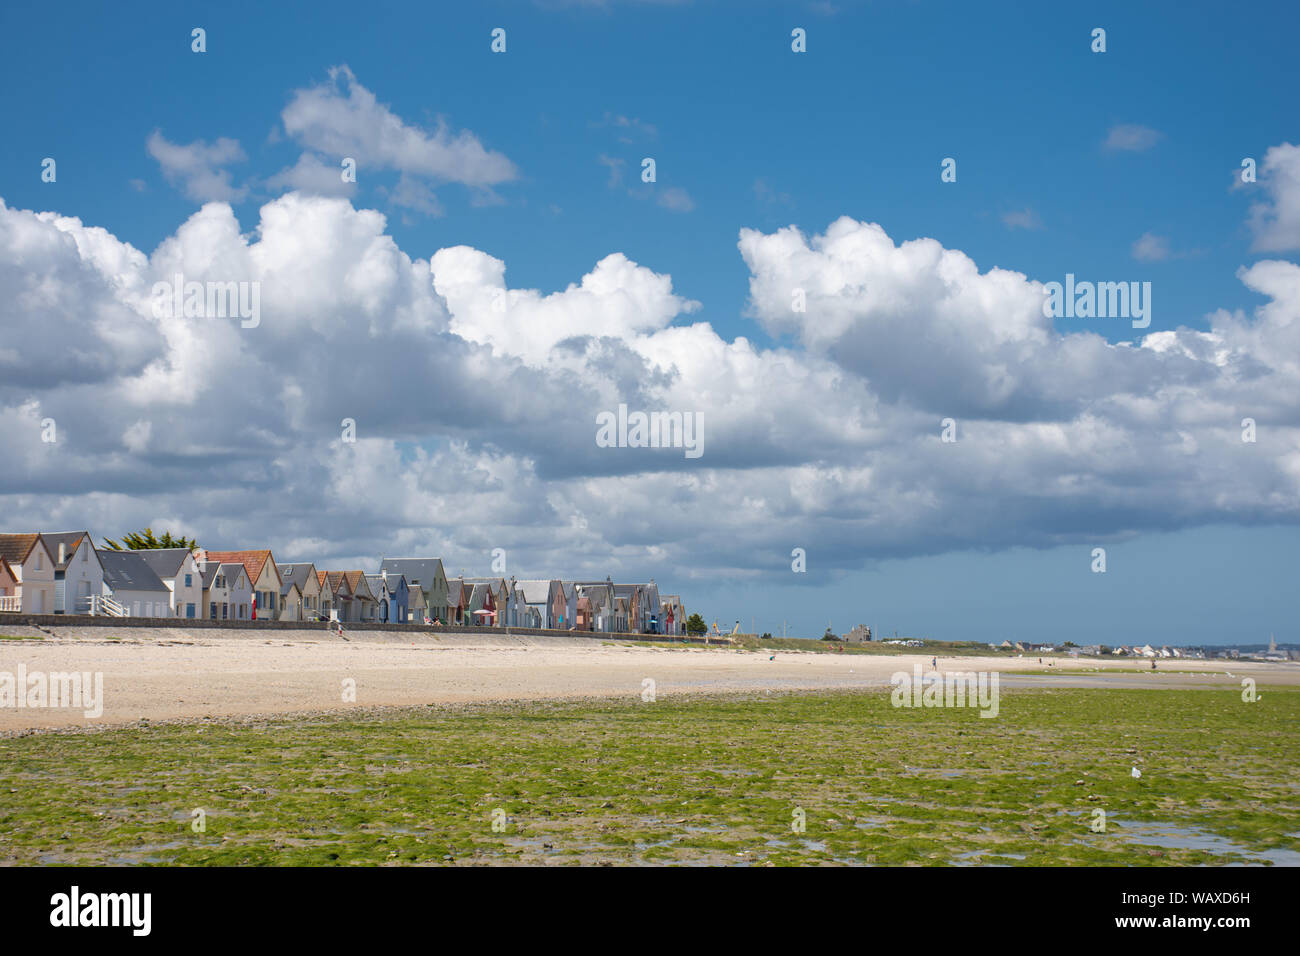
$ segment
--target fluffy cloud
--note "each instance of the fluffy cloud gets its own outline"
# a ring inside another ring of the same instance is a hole
[[[340,564],[397,552],[436,552],[472,572],[503,546],[518,573],[645,571],[688,553],[692,576],[753,575],[788,564],[791,546],[816,541],[821,566],[847,570],[873,557],[1096,540],[1158,527],[1300,519],[1300,267],[1277,259],[1254,263],[1239,278],[1267,301],[1253,314],[1214,312],[1207,332],[1182,328],[1149,334],[1137,345],[1113,344],[1095,333],[1060,333],[1042,313],[1043,286],[1015,271],[989,269],[930,238],[895,243],[879,225],[841,218],[821,233],[741,231],[738,249],[750,271],[751,314],[786,346],[763,348],[690,319],[699,304],[674,294],[670,277],[613,252],[558,290],[508,287],[505,262],[463,245],[413,259],[388,234],[385,216],[342,199],[292,193],[264,205],[255,231],[243,233],[228,204],[205,204],[149,255],[74,219],[0,207],[0,320],[22,349],[0,348],[0,506],[10,527],[88,526],[107,535],[168,516],[209,544],[273,547],[285,556]],[[597,448],[594,416],[618,406],[702,414],[705,456],[692,462],[677,449]],[[259,282],[262,322],[250,329],[231,319],[154,316],[150,289],[180,273],[193,282]],[[941,418],[958,419],[958,442],[940,441]],[[1241,442],[1241,418],[1258,421],[1259,442]],[[42,421],[57,420],[58,442],[42,442]],[[342,419],[355,419],[357,442],[341,441]]]
[[[454,132],[442,122],[431,133],[407,124],[358,81],[347,65],[330,69],[329,82],[296,91],[280,117],[287,134],[308,148],[331,157],[353,157],[361,169],[384,169],[437,182],[451,182],[484,189],[513,179],[518,175],[513,163],[501,153],[486,149],[474,134],[467,131]]]
[[[1269,193],[1269,200],[1252,205],[1250,223],[1255,235],[1253,247],[1256,251],[1276,252],[1300,249],[1300,147],[1287,143],[1269,148],[1259,171],[1259,184]]]
[[[186,196],[199,202],[214,201],[239,202],[249,193],[246,187],[235,187],[231,181],[232,173],[223,167],[229,164],[243,161],[247,158],[238,141],[223,137],[210,144],[201,140],[185,145],[171,143],[158,131],[153,131],[147,142],[148,152],[159,164],[168,182],[182,190]]]
[[[267,184],[272,190],[299,191],[316,195],[350,197],[356,193],[356,182],[346,182],[342,176],[342,167],[338,165],[330,166],[313,153],[307,152],[302,154],[296,164],[279,172],[268,179]]]

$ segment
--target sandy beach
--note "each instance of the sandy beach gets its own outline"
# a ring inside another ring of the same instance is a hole
[[[14,629],[5,633],[43,638],[31,641],[0,641],[0,671],[103,673],[103,713],[92,719],[76,708],[0,707],[0,734],[40,729],[115,725],[146,719],[153,721],[337,711],[349,708],[641,696],[649,678],[656,696],[824,689],[884,688],[895,671],[930,670],[930,654],[868,655],[673,646],[647,647],[604,639],[349,631],[345,640],[323,629],[279,632],[133,628]],[[940,671],[1040,671],[1042,676],[1009,674],[1001,678],[1004,688],[1047,685],[1150,687],[1187,686],[1239,686],[1242,678],[1251,677],[1259,684],[1300,684],[1300,665],[1233,661],[1161,660],[1153,673],[1147,662],[1130,659],[1050,659],[940,656]],[[355,701],[344,701],[345,680],[355,681]]]

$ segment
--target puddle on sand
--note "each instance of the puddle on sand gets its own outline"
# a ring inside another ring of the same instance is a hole
[[[986,849],[977,849],[959,854],[953,858],[952,865],[959,866],[1009,866],[1009,863],[990,862],[994,860],[999,859],[1022,860],[1026,859],[1025,855],[1008,853],[999,853]]]
[[[1284,866],[1300,866],[1300,851],[1278,848],[1255,851],[1244,847],[1214,833],[1195,827],[1124,820],[1112,817],[1110,821],[1120,828],[1119,835],[1131,843],[1170,849],[1201,850],[1217,855],[1230,854],[1239,854],[1253,861],[1268,862]]]

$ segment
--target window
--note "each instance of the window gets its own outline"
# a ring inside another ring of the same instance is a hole
[[[191,602],[186,604],[186,612],[185,616],[190,619],[195,618],[195,604]]]
[[[87,547],[83,547],[81,550],[81,559],[82,563],[88,563],[88,554],[89,552]]]
[[[225,621],[228,617],[228,604],[224,601],[221,606],[221,619]]]
[[[217,619],[217,604],[213,601],[210,605],[210,619],[215,620]]]
[[[35,554],[35,570],[43,570],[41,555],[38,550]]]
[[[192,587],[192,574],[185,574],[185,587]]]

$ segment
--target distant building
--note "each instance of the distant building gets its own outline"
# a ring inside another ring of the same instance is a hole
[[[873,641],[870,628],[864,625],[859,624],[852,629],[846,634],[842,635],[842,640],[851,643],[864,643]]]

